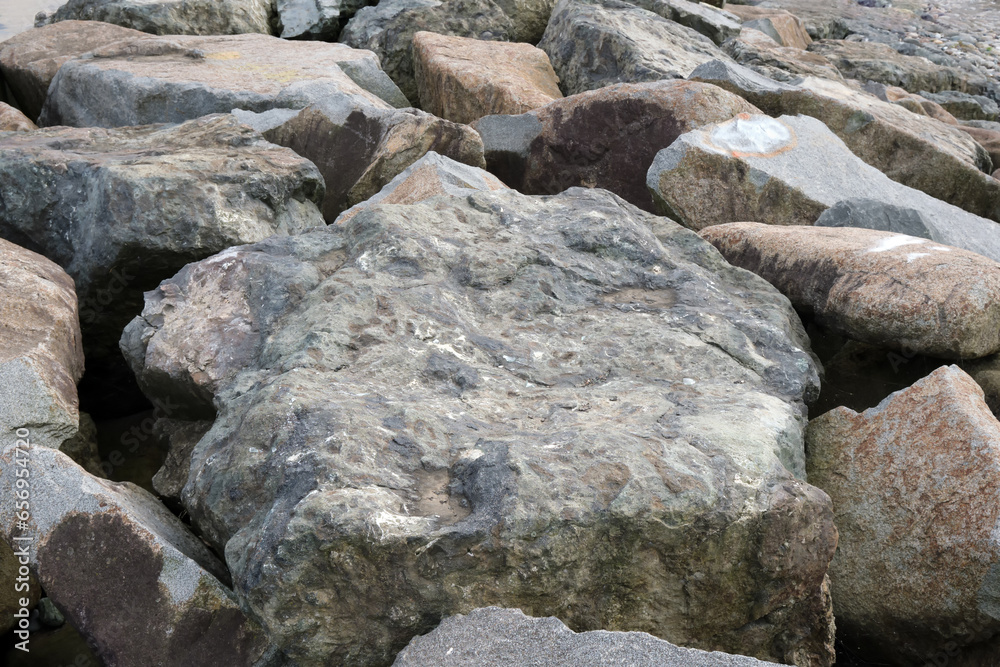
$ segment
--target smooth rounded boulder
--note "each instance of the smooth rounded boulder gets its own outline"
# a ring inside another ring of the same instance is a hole
[[[815,316],[820,322],[857,340],[938,357],[960,359],[982,357],[1000,351],[1000,264],[981,255],[907,235],[855,228],[781,227],[755,223],[736,223],[707,227],[699,235],[713,244],[729,262],[758,274],[787,296],[795,306]]]

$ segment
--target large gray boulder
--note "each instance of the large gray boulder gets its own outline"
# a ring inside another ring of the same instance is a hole
[[[357,49],[367,49],[377,54],[383,68],[412,104],[417,104],[419,96],[414,76],[412,44],[415,33],[422,31],[487,40],[512,40],[514,33],[514,25],[511,18],[492,0],[384,0],[376,5],[361,9],[346,25],[339,38],[341,42]]]
[[[639,630],[699,648],[739,650],[762,658],[816,665],[831,664],[831,618],[823,583],[836,538],[827,497],[803,481],[803,400],[815,397],[818,379],[800,323],[787,301],[754,275],[732,267],[704,242],[680,226],[642,212],[603,190],[572,189],[555,197],[530,197],[508,190],[437,196],[411,205],[372,205],[328,229],[237,248],[190,266],[149,294],[146,309],[126,328],[121,345],[149,397],[184,396],[219,407],[214,425],[194,448],[182,501],[205,538],[226,556],[238,595],[289,657],[301,664],[386,663],[414,636],[431,630],[440,618],[495,603],[554,615],[576,628]]]
[[[62,266],[75,281],[88,358],[117,357],[117,342],[122,328],[142,308],[142,294],[187,264],[235,245],[259,241],[275,234],[289,234],[325,224],[316,205],[323,199],[323,181],[315,166],[288,149],[270,144],[230,115],[210,116],[174,126],[147,126],[111,129],[50,128],[28,133],[0,134],[0,236],[40,253]]]
[[[808,428],[809,480],[831,493],[841,538],[830,571],[838,630],[853,645],[868,648],[870,659],[899,666],[935,662],[962,667],[993,665],[1000,650],[1000,575],[997,527],[1000,523],[1000,427],[983,398],[983,392],[969,376],[955,366],[945,366],[860,414],[841,406],[812,421]]]
[[[1000,221],[1000,182],[990,177],[992,162],[987,151],[958,127],[880,99],[861,90],[832,80],[809,77],[797,80],[794,85],[775,82],[732,62],[718,61],[700,67],[690,75],[692,80],[712,83],[742,96],[771,116],[803,114],[819,119],[828,127],[863,161],[881,171],[893,180],[978,215]]]
[[[741,20],[733,14],[705,3],[686,0],[636,0],[634,4],[675,22],[688,27],[708,37],[717,45],[740,34]]]
[[[560,87],[567,96],[617,83],[633,83],[675,78],[686,78],[697,66],[715,59],[727,58],[710,39],[687,27],[629,3],[618,0],[560,0],[553,11],[549,24],[538,47],[547,53],[560,80]]]
[[[276,0],[276,9],[280,30],[277,34],[282,38],[320,39],[326,41],[333,41],[338,37],[341,29],[341,22],[348,19],[368,4],[363,0]]]
[[[469,614],[448,617],[431,633],[414,639],[396,658],[393,667],[465,667],[472,664],[482,667],[504,667],[512,665],[544,665],[548,667],[578,667],[584,665],[627,665],[631,667],[765,667],[775,663],[766,663],[749,657],[681,648],[643,632],[617,632],[597,631],[574,633],[557,618],[531,618],[519,610],[489,607],[472,610]]]
[[[273,7],[272,0],[69,0],[48,19],[52,21],[75,20],[99,21],[158,35],[208,35],[254,33],[271,34],[270,23]]]
[[[222,582],[229,578],[224,566],[193,533],[146,491],[129,483],[115,483],[92,476],[59,451],[37,446],[19,447],[11,440],[0,449],[0,480],[8,491],[0,500],[0,538],[20,549],[26,547],[28,564],[47,594],[86,639],[107,667],[128,667],[136,665],[220,665],[249,667],[267,659],[271,649],[259,625],[245,616],[231,592]],[[17,470],[30,469],[30,506],[27,520],[22,520],[14,492]]]
[[[216,113],[228,113],[236,108],[258,113],[274,109],[299,109],[329,98],[388,108],[392,105],[406,106],[405,100],[380,67],[376,55],[337,44],[282,40],[267,35],[201,36],[144,37],[118,41],[83,57],[64,62],[54,77],[39,119],[39,125],[66,125],[78,127],[113,127],[184,121]]]
[[[979,217],[889,179],[885,174],[859,160],[820,120],[807,116],[745,116],[684,134],[668,148],[659,151],[648,173],[647,184],[660,210],[696,230],[726,222],[757,221],[781,225],[813,225],[826,210],[845,200],[868,199],[886,205],[918,211],[929,237],[1000,261],[1000,240],[997,223]]]

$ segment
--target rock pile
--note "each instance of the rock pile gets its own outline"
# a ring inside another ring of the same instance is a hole
[[[106,665],[317,667],[324,665],[835,665],[838,645],[876,664],[981,667],[1000,660],[1000,420],[1000,94],[985,35],[937,39],[950,14],[935,6],[914,14],[882,2],[777,0],[751,5],[663,0],[253,0],[72,0],[0,46],[0,471],[0,500],[0,632],[23,616],[40,642],[64,619]],[[156,464],[145,474],[120,466],[125,443]],[[24,577],[23,597],[10,595],[14,577]]]

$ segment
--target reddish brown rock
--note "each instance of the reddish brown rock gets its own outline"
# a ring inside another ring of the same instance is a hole
[[[849,85],[854,83],[857,88],[875,96],[882,100],[899,105],[916,114],[930,117],[950,125],[959,126],[958,120],[941,105],[920,95],[911,93],[900,87],[887,85],[871,81],[861,86],[853,80]]]
[[[778,41],[781,46],[803,49],[807,48],[813,41],[809,35],[802,20],[790,12],[779,9],[771,9],[748,5],[738,5],[728,4],[725,9],[741,18],[746,27],[762,31],[773,37],[778,37]]]
[[[33,121],[38,119],[49,87],[58,70],[66,61],[118,41],[128,39],[145,39],[151,36],[135,30],[97,21],[74,21],[60,22],[24,32],[9,39],[0,44],[0,72],[15,98],[13,102]]]
[[[756,113],[757,109],[740,97],[715,86],[676,80],[665,80],[651,83],[613,85],[558,100],[540,109],[517,116],[491,116],[480,119],[473,125],[483,138],[489,170],[510,186],[528,194],[554,194],[575,186],[606,188],[644,210],[653,211],[653,201],[645,186],[645,175],[657,151],[669,145],[681,134],[704,125],[727,120],[740,113]]]
[[[39,128],[19,110],[7,104],[0,102],[0,131],[30,131]]]
[[[807,429],[808,479],[831,495],[840,539],[830,570],[838,631],[853,644],[872,648],[880,659],[899,665],[921,665],[940,653],[949,666],[978,667],[993,664],[1000,646],[1000,539],[1000,425],[988,409],[979,386],[956,366],[946,366],[861,414],[841,406],[812,421]]]
[[[961,125],[959,127],[976,141],[980,145],[984,147],[991,157],[994,166],[1000,168],[1000,131],[983,128],[973,127]]]
[[[422,108],[440,117],[460,123],[470,123],[483,116],[495,114],[520,114],[542,106],[563,96],[558,87],[558,79],[545,52],[529,44],[492,41],[444,35],[423,31],[414,35],[413,54],[416,83]]]
[[[746,222],[712,226],[700,231],[700,235],[714,245],[730,263],[760,275],[788,297],[795,306],[813,314],[822,323],[859,341],[946,358],[974,358],[1000,351],[1000,264],[980,255],[916,237],[858,228],[782,227]]]

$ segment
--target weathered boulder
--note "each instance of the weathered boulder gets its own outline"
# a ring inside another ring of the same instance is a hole
[[[984,77],[973,77],[959,69],[938,65],[922,57],[903,55],[888,45],[876,42],[866,42],[839,40],[818,40],[809,46],[810,51],[821,54],[836,65],[844,76],[862,81],[874,81],[888,85],[900,87],[910,92],[953,90],[976,93],[985,91],[988,83]]]
[[[195,446],[210,428],[212,424],[211,420],[189,421],[167,418],[161,418],[154,423],[154,436],[167,441],[169,445],[169,450],[162,466],[152,478],[152,485],[159,496],[166,502],[179,505],[181,493],[189,475],[191,454]]]
[[[944,90],[936,92],[920,91],[922,96],[942,106],[956,117],[960,119],[994,121],[1000,119],[1000,107],[993,99],[980,95],[975,95],[953,90]]]
[[[31,428],[36,442],[56,449],[77,435],[79,421],[77,383],[83,374],[84,366],[77,301],[72,279],[58,266],[44,257],[0,239],[0,344],[0,436],[12,441],[18,428]]]
[[[939,104],[921,95],[911,93],[901,88],[870,81],[864,84],[860,89],[885,101],[900,105],[916,114],[929,116],[950,125],[959,125],[958,119]]]
[[[415,635],[431,630],[440,618],[490,604],[521,606],[537,614],[554,614],[573,627],[641,630],[691,646],[734,650],[800,664],[830,665],[830,617],[822,582],[836,539],[826,496],[802,482],[801,399],[814,397],[817,378],[798,319],[785,299],[753,274],[732,267],[692,233],[599,190],[576,189],[545,199],[504,191],[441,195],[413,205],[376,205],[323,230],[235,249],[189,266],[150,294],[143,315],[127,327],[121,343],[149,395],[199,394],[220,408],[214,425],[195,447],[182,501],[207,539],[225,552],[238,594],[290,658],[305,664],[388,662]]]
[[[536,44],[540,41],[548,25],[556,0],[495,0],[497,4],[512,21],[512,40],[518,42]]]
[[[0,236],[42,254],[62,266],[74,278],[88,358],[116,356],[121,329],[141,309],[142,294],[185,265],[231,246],[324,225],[316,204],[323,198],[323,181],[315,166],[286,148],[274,146],[231,116],[210,116],[178,125],[101,129],[51,128],[29,133],[8,133],[0,136]]]
[[[514,35],[514,23],[493,0],[384,0],[376,5],[363,8],[347,23],[340,36],[339,41],[357,49],[367,49],[377,54],[382,67],[409,100],[415,104],[419,97],[415,79],[412,52],[412,42],[415,34],[422,31],[487,40],[509,41]]]
[[[269,645],[259,626],[244,615],[229,590],[219,581],[227,579],[227,571],[206,546],[150,494],[133,484],[111,482],[90,475],[62,453],[45,447],[18,448],[7,442],[0,453],[0,475],[5,489],[14,489],[19,459],[30,469],[30,517],[25,528],[19,528],[14,493],[6,493],[0,501],[0,538],[13,542],[16,537],[28,537],[29,565],[47,594],[88,641],[107,666],[178,664],[253,665],[268,653]]]
[[[835,80],[843,80],[839,71],[831,62],[821,55],[798,48],[781,46],[779,42],[768,35],[745,24],[739,36],[731,39],[722,45],[722,50],[734,60],[758,73],[774,80],[792,82],[803,76],[813,76]]]
[[[145,37],[120,41],[62,65],[53,80],[38,124],[84,127],[112,127],[183,121],[216,113],[228,113],[236,108],[260,113],[271,109],[301,109],[313,103],[333,98],[389,108],[391,103],[407,106],[400,93],[379,66],[375,54],[325,42],[284,40],[264,35],[198,36]]]
[[[38,129],[36,125],[19,110],[7,104],[0,102],[0,131],[29,131]]]
[[[737,5],[729,4],[725,10],[741,18],[744,26],[761,31],[775,39],[780,46],[806,50],[813,41],[806,29],[804,22],[797,16],[785,10],[748,5]]]
[[[737,16],[721,9],[702,2],[692,2],[688,0],[636,0],[634,4],[675,22],[688,27],[711,39],[716,45],[740,34],[741,22]]]
[[[538,47],[547,53],[560,80],[560,86],[565,94],[571,95],[617,83],[634,83],[686,77],[699,65],[712,60],[726,57],[711,40],[691,29],[631,4],[617,0],[560,0],[553,11],[548,27]]]
[[[280,28],[279,37],[287,39],[297,38],[308,39],[318,39],[326,41],[333,41],[339,36],[341,29],[341,22],[346,20],[368,4],[363,0],[277,0],[275,7]]]
[[[49,87],[58,70],[66,61],[118,41],[140,39],[150,37],[138,31],[96,21],[66,21],[26,31],[0,43],[0,74],[13,96],[11,102],[23,111],[32,121],[37,120],[44,104]]]
[[[809,479],[826,490],[833,499],[840,540],[830,571],[839,632],[899,665],[921,664],[945,650],[949,665],[990,665],[1000,648],[997,604],[1000,549],[996,539],[1000,507],[1000,426],[983,400],[982,390],[962,371],[952,366],[938,369],[924,379],[860,414],[842,406],[812,421],[808,428]]]
[[[78,20],[99,21],[158,35],[213,35],[251,33],[271,34],[270,21],[274,4],[269,0],[157,0],[153,3],[149,0],[68,0],[51,15],[50,21]]]
[[[808,116],[783,116],[778,119],[761,116],[741,116],[730,121],[687,133],[657,155],[647,175],[647,185],[659,210],[695,230],[716,224],[749,220],[781,225],[813,225],[826,210],[845,200],[868,199],[880,204],[914,210],[920,213],[926,236],[1000,261],[1000,239],[997,235],[997,223],[969,213],[900,184],[858,159],[822,122]],[[862,224],[867,227],[882,228],[877,224]]]
[[[707,227],[699,234],[714,245],[731,264],[755,272],[776,287],[798,308],[814,316],[818,322],[855,340],[939,357],[959,359],[982,357],[1000,351],[1000,264],[975,253],[901,234],[851,228],[783,227],[747,222]]]
[[[442,118],[461,123],[470,123],[484,116],[494,114],[519,114],[542,106],[563,96],[558,86],[558,79],[545,52],[528,44],[478,40],[419,31],[413,38],[413,57],[416,83],[420,99],[421,108]]]
[[[395,177],[376,194],[342,213],[336,220],[336,224],[341,224],[368,207],[381,204],[413,204],[438,195],[466,196],[473,190],[489,191],[507,189],[507,186],[487,171],[464,164],[430,151]]]
[[[803,114],[817,118],[838,135],[855,155],[893,180],[978,215],[1000,221],[1000,185],[987,175],[992,171],[988,153],[959,128],[907,110],[835,81],[807,77],[792,85],[774,82],[732,62],[718,61],[699,67],[690,79],[712,83],[740,95],[771,116]]]
[[[374,195],[397,175],[430,150],[476,167],[486,167],[481,137],[467,125],[447,121],[417,109],[386,109],[364,104],[345,104],[343,98],[330,98],[301,111],[259,115],[237,112],[236,116],[260,131],[269,141],[292,148],[295,152],[315,162],[326,182],[326,193],[321,207],[325,218],[330,223],[344,210]]]
[[[488,607],[473,610],[466,615],[446,617],[430,634],[414,638],[396,658],[393,667],[463,667],[472,664],[482,667],[500,667],[512,665],[545,665],[549,667],[576,667],[582,665],[616,664],[634,667],[763,667],[773,664],[742,656],[682,648],[645,633],[596,631],[575,633],[556,618],[531,618],[519,610]]]
[[[971,137],[988,152],[993,163],[1000,168],[1000,130],[994,129],[987,129],[961,125],[963,126],[958,126]]]
[[[0,633],[6,634],[19,623],[19,619],[14,616],[23,614],[22,609],[35,609],[41,597],[41,591],[36,578],[29,572],[21,569],[21,564],[18,557],[4,539],[0,536],[0,575],[6,583],[0,591]],[[21,601],[27,601],[27,605],[22,606]],[[15,490],[11,488],[7,493],[11,493]],[[22,641],[19,637],[17,641]]]
[[[647,212],[654,210],[653,201],[645,185],[645,176],[657,152],[670,144],[681,134],[702,126],[725,121],[741,113],[757,113],[757,109],[740,97],[715,86],[678,80],[667,80],[649,83],[612,85],[559,100],[539,109],[518,116],[488,116],[473,124],[483,139],[488,168],[508,185],[528,194],[555,194],[574,186],[606,188]]]

